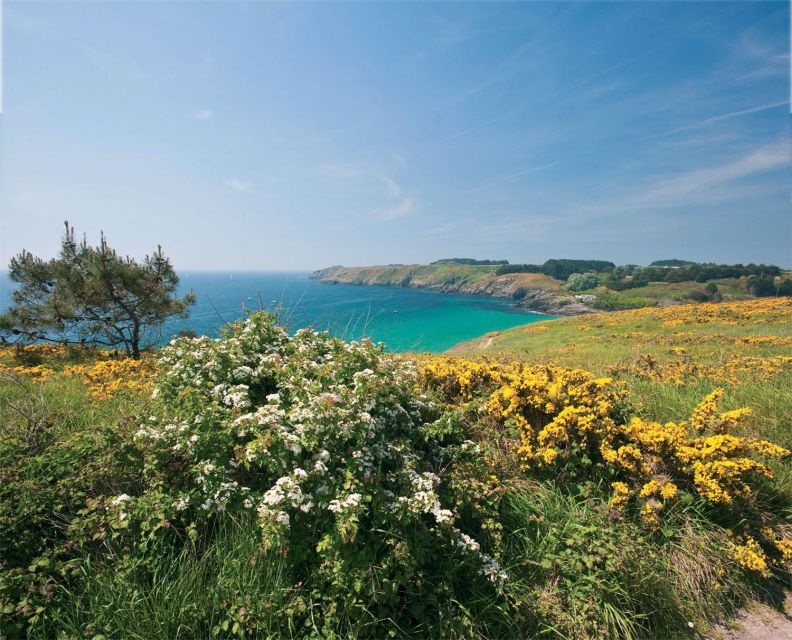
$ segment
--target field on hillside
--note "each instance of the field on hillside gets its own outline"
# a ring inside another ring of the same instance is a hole
[[[356,267],[341,267],[322,270],[325,274],[339,277],[342,282],[373,285],[414,286],[433,288],[452,287],[456,290],[501,282],[526,287],[540,287],[555,291],[560,290],[564,283],[541,273],[519,273],[496,276],[497,265],[473,265],[449,263],[426,265],[395,265]]]
[[[707,285],[714,284],[717,288],[719,296],[725,301],[731,301],[751,298],[747,288],[748,283],[746,278],[725,278],[701,283],[693,281],[673,282],[650,282],[644,286],[614,292],[603,285],[577,293],[597,296],[597,301],[592,303],[595,308],[608,311],[657,306],[662,306],[687,302],[697,298],[701,300],[711,299],[712,294],[707,291]]]
[[[594,314],[580,318],[559,319],[516,328],[459,345],[451,352],[466,355],[580,367],[600,375],[612,376],[627,385],[633,397],[640,401],[644,412],[660,420],[670,420],[690,410],[702,395],[719,386],[726,388],[724,401],[727,406],[750,406],[755,414],[750,426],[763,436],[772,438],[788,447],[792,446],[792,394],[792,301],[786,297],[718,303],[693,304]]]
[[[706,294],[706,287],[709,283],[701,283],[690,281],[677,283],[659,282],[651,282],[645,286],[627,290],[621,293],[629,297],[642,298],[647,301],[647,306],[651,306],[651,302],[672,301],[681,301],[692,294]],[[748,297],[745,281],[737,278],[728,278],[710,281],[717,286],[724,300],[743,299]],[[607,292],[604,286],[590,292],[603,294]]]
[[[527,637],[665,639],[700,633],[750,599],[779,603],[790,583],[792,479],[788,459],[792,436],[792,307],[789,300],[765,300],[637,310],[536,323],[460,346],[464,356],[387,355],[369,342],[350,343],[305,329],[290,337],[268,314],[254,314],[218,340],[183,339],[137,362],[106,351],[45,346],[0,349],[0,603],[0,636],[44,638],[342,637],[489,638]]]

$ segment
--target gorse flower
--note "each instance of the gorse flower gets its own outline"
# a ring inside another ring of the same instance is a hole
[[[519,435],[517,450],[524,471],[540,475],[562,466],[570,474],[570,468],[584,472],[596,465],[607,468],[620,479],[612,482],[611,506],[622,511],[634,501],[638,503],[640,516],[651,529],[660,528],[662,512],[677,500],[682,489],[716,504],[732,507],[752,494],[756,478],[773,476],[765,460],[787,456],[789,451],[768,441],[732,435],[731,431],[752,414],[747,407],[720,413],[717,406],[725,391],[717,389],[704,398],[685,422],[663,424],[635,417],[627,421],[620,419],[621,406],[625,400],[625,394],[609,378],[598,378],[585,371],[554,366],[478,361],[447,357],[434,357],[422,359],[421,378],[424,384],[440,392],[446,401],[471,403],[477,400],[489,416],[503,426],[515,426]],[[759,567],[758,560],[751,563],[745,559],[757,555],[752,548],[734,556],[745,568]]]

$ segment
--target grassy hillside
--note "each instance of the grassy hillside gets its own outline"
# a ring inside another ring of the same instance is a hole
[[[640,399],[647,412],[661,420],[668,420],[691,408],[702,394],[722,384],[728,390],[726,402],[751,406],[755,413],[754,427],[762,434],[792,445],[792,415],[784,408],[792,405],[792,299],[780,298],[638,309],[542,322],[489,335],[454,347],[451,352],[462,355],[501,358],[585,368],[599,375],[614,376],[628,386],[633,396]]]
[[[497,297],[513,299],[517,306],[553,315],[574,315],[590,312],[589,308],[574,298],[572,293],[565,290],[562,282],[544,274],[530,273],[513,273],[496,275],[497,266],[441,263],[428,265],[401,265],[366,267],[332,267],[315,272],[313,276],[321,282],[330,283],[368,285],[384,285],[434,289],[444,292]]]
[[[476,288],[485,283],[502,283],[508,286],[542,287],[555,291],[562,289],[562,282],[543,274],[522,273],[496,276],[497,265],[473,265],[449,263],[440,264],[356,267],[331,267],[317,272],[319,280],[332,280],[354,284],[409,286],[442,289],[452,287],[459,290]]]
[[[460,346],[466,357],[384,354],[368,343],[348,343],[306,330],[290,338],[267,314],[256,314],[219,340],[184,339],[138,362],[108,352],[36,346],[0,353],[0,637],[185,638],[382,638],[683,638],[701,632],[753,597],[775,602],[790,581],[792,480],[787,450],[792,444],[792,306],[786,299],[638,310],[537,323]]]
[[[717,286],[720,297],[726,301],[752,298],[747,289],[748,280],[744,278],[725,278],[703,283],[693,281],[673,282],[651,282],[643,286],[621,291],[613,291],[603,286],[576,292],[580,294],[589,294],[598,297],[592,306],[599,310],[621,310],[653,306],[660,306],[682,302],[689,302],[697,296],[701,298],[710,298],[706,287],[711,283]]]
[[[322,282],[367,285],[385,285],[435,289],[445,292],[513,298],[517,305],[542,312],[560,315],[576,315],[598,310],[609,311],[656,306],[713,299],[712,285],[716,285],[717,299],[728,301],[752,298],[748,290],[750,280],[746,277],[721,278],[705,282],[688,281],[676,282],[649,282],[645,285],[617,291],[601,286],[586,290],[569,290],[566,282],[541,273],[509,273],[498,275],[499,266],[442,263],[427,265],[396,265],[361,267],[332,267],[315,272],[314,277]],[[576,295],[593,296],[593,299],[580,300]]]

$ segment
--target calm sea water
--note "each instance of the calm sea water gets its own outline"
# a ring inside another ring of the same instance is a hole
[[[396,287],[321,284],[310,279],[307,273],[225,273],[192,272],[181,274],[180,287],[184,293],[192,288],[197,299],[188,319],[169,322],[164,333],[164,341],[183,329],[191,329],[199,334],[217,336],[225,323],[245,316],[245,310],[264,309],[276,313],[291,331],[308,326],[349,339],[367,337],[384,342],[388,351],[417,350],[435,352],[446,350],[458,342],[471,339],[488,332],[551,318],[547,316],[513,308],[509,300],[471,296],[443,294],[431,291]],[[0,305],[4,307],[8,303],[9,288],[5,285]]]

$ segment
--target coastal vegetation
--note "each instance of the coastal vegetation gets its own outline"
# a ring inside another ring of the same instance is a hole
[[[786,298],[643,309],[536,323],[460,347],[461,355],[387,354],[368,341],[350,343],[306,329],[289,336],[267,313],[231,325],[223,338],[184,337],[137,361],[106,350],[66,345],[6,346],[1,352],[0,433],[0,632],[7,637],[432,637],[670,638],[706,632],[707,626],[750,598],[776,599],[789,581],[792,556],[790,438],[792,306]]]
[[[449,259],[442,259],[434,261],[430,264],[436,265],[437,264],[457,264],[480,265],[508,265],[508,260],[499,260],[463,258],[451,258]]]
[[[332,283],[397,286],[434,289],[446,292],[512,298],[518,307],[555,315],[577,315],[594,311],[610,311],[688,302],[718,301],[757,297],[792,296],[792,276],[773,265],[726,265],[702,264],[673,260],[658,261],[671,264],[642,267],[633,265],[617,266],[611,262],[599,260],[561,260],[551,259],[542,265],[522,264],[473,264],[467,260],[460,262],[445,260],[427,265],[397,265],[362,267],[331,267],[314,272],[313,277],[321,282]]]
[[[142,350],[154,346],[160,339],[162,326],[168,318],[186,316],[195,299],[191,292],[181,299],[175,294],[179,279],[172,265],[160,247],[140,263],[129,257],[122,257],[109,246],[103,233],[98,246],[91,246],[84,237],[80,243],[75,238],[74,230],[67,221],[58,257],[45,261],[24,250],[10,260],[9,275],[15,286],[12,290],[12,306],[0,316],[0,337],[5,343],[44,342],[80,345],[99,345],[110,348],[122,348],[132,358],[139,358]]]
[[[792,449],[792,418],[786,408],[792,401],[792,302],[786,297],[637,309],[536,323],[459,345],[452,350],[455,354],[529,363],[576,367],[617,380],[640,405],[640,415],[666,422],[690,412],[702,396],[722,387],[725,391],[724,400],[730,408],[751,407],[750,432]],[[778,485],[788,498],[792,498],[792,470],[787,465],[776,466]]]

